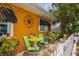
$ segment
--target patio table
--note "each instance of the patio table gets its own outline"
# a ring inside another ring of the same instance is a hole
[[[34,42],[34,46],[37,47],[37,42],[42,42],[43,40],[43,38],[40,38],[37,37],[29,39],[30,42]]]
[[[40,42],[44,39],[42,38],[32,38],[28,40],[31,42]]]

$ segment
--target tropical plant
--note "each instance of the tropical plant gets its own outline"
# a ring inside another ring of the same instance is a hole
[[[57,19],[58,17],[58,20],[61,20],[61,31],[63,35],[66,29],[66,26],[69,25],[69,23],[73,23],[74,21],[79,19],[79,4],[75,3],[54,3],[52,4],[53,10],[48,11],[53,14]],[[66,25],[66,24],[67,24],[68,25]],[[70,28],[69,27],[69,29],[70,29]]]
[[[9,55],[15,55],[15,53],[14,49],[16,46],[16,38],[9,39],[5,38],[3,38],[2,43],[0,49],[0,55],[9,56],[7,55],[11,56]]]

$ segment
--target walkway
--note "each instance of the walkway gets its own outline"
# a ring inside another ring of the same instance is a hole
[[[74,43],[73,51],[72,52],[72,56],[76,56],[76,43]]]

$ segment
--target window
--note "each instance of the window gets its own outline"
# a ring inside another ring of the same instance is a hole
[[[48,26],[40,25],[40,32],[47,32],[48,30]]]
[[[1,22],[0,25],[0,36],[4,36],[8,33],[11,35],[9,36],[13,36],[13,24],[10,22]]]
[[[49,25],[51,24],[47,23],[49,22],[43,19],[40,19],[39,26],[39,31],[42,32],[48,32],[49,30]]]
[[[0,23],[0,36],[6,35],[7,33],[7,24],[5,23]]]

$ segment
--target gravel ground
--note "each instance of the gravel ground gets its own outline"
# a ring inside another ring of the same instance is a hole
[[[59,41],[56,42],[53,44],[50,43],[41,48],[41,50],[39,51],[30,52],[24,51],[17,54],[17,56],[52,56],[50,55],[54,53],[54,51],[56,51],[59,46],[62,45],[63,42],[57,42]],[[62,39],[62,41],[63,41],[63,40]]]

